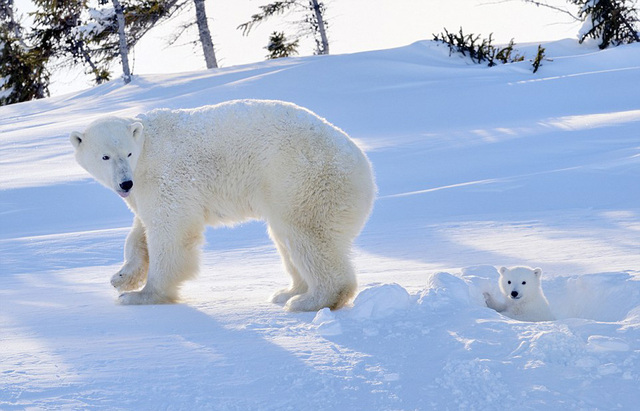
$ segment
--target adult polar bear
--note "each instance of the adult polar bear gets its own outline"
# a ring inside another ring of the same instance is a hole
[[[290,103],[275,101],[243,100],[186,110],[154,110],[135,119],[109,117],[92,122],[84,132],[73,132],[70,136],[77,162],[97,180],[120,195],[135,215],[132,229],[126,240],[124,265],[110,282],[122,293],[119,299],[122,304],[147,304],[176,302],[180,284],[197,273],[205,225],[228,225],[251,219],[263,219],[292,280],[291,286],[274,294],[272,302],[285,303],[285,308],[292,311],[312,311],[327,307],[338,309],[352,298],[356,290],[356,278],[349,256],[352,243],[363,227],[371,211],[376,191],[371,165],[366,157],[345,133],[310,111]]]

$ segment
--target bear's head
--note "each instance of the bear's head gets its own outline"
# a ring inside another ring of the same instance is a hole
[[[539,296],[541,292],[541,279],[542,271],[540,268],[518,267],[501,267],[499,270],[500,276],[499,285],[502,292],[506,298],[517,301],[525,301],[530,298]]]
[[[143,132],[143,125],[135,120],[112,117],[93,121],[84,132],[73,131],[70,135],[70,140],[75,149],[75,160],[98,181],[124,198],[128,196],[134,185],[133,176],[140,155],[142,151],[144,139]]]

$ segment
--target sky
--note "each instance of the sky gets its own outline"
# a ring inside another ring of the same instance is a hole
[[[403,46],[420,40],[431,39],[434,33],[440,33],[445,27],[450,31],[463,27],[465,33],[481,34],[486,38],[491,32],[496,43],[506,43],[513,38],[516,43],[541,42],[565,38],[575,38],[581,24],[560,12],[526,3],[520,0],[326,0],[326,18],[329,24],[329,35],[331,55]],[[252,30],[249,36],[243,36],[236,26],[250,19],[251,15],[259,11],[259,5],[269,4],[270,0],[206,0],[206,6],[219,66],[226,67],[265,60],[265,48],[270,33],[277,30],[292,36],[297,32],[295,22],[301,17],[295,14],[278,16]],[[192,9],[150,31],[132,52],[130,58],[134,74],[145,74],[194,71],[206,68],[199,44],[194,44],[198,34],[195,28],[187,32],[173,45],[169,45],[169,39],[181,24],[194,17],[196,11]],[[82,70],[63,69],[54,73],[51,90],[54,95],[90,87],[92,78],[82,75]],[[302,39],[298,50],[301,56],[313,54],[314,45],[311,39]],[[32,7],[31,0],[14,0],[19,13],[25,15]],[[549,4],[567,8],[566,0],[548,0]],[[114,75],[120,68],[114,67]]]

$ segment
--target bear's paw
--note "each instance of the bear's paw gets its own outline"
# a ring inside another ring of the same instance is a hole
[[[126,266],[125,266],[115,274],[112,277],[110,282],[113,287],[120,292],[124,292],[136,290],[140,289],[143,286],[146,279],[142,269],[136,270],[128,270]]]

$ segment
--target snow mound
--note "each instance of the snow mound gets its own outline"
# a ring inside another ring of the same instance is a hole
[[[551,307],[557,318],[580,318],[606,322],[622,321],[630,315],[633,310],[637,308],[640,298],[640,279],[636,276],[626,273],[604,273],[588,275],[554,278],[542,284],[544,288]]]
[[[426,306],[432,309],[436,309],[453,304],[460,305],[468,305],[469,301],[469,285],[461,278],[445,272],[439,272],[430,277],[427,287],[419,296],[418,304]]]
[[[411,306],[412,299],[408,292],[401,286],[397,284],[386,284],[369,288],[364,290],[356,297],[353,307],[349,313],[349,317],[357,320],[372,319],[377,320],[389,317],[399,311],[405,311]]]
[[[560,376],[567,381],[580,381],[585,390],[602,383],[603,378],[616,378],[624,384],[640,381],[637,366],[640,362],[640,329],[637,325],[640,314],[639,280],[629,273],[610,273],[571,277],[549,278],[543,285],[551,299],[552,308],[562,314],[557,321],[537,322],[522,322],[504,316],[485,306],[482,292],[497,290],[498,271],[492,266],[473,266],[462,269],[460,273],[439,272],[426,276],[426,286],[412,292],[397,284],[376,284],[366,288],[357,296],[353,306],[336,311],[322,310],[317,313],[311,325],[321,337],[330,341],[345,352],[369,352],[361,368],[376,371],[376,384],[383,388],[390,387],[406,396],[413,395],[402,390],[402,381],[421,379],[420,367],[434,367],[439,370],[431,385],[420,392],[426,396],[435,389],[452,393],[447,404],[435,402],[424,407],[437,408],[480,409],[501,409],[506,401],[524,401],[542,404],[553,389],[550,381]],[[515,379],[540,380],[528,391],[514,392],[511,388]],[[405,353],[420,351],[421,358]],[[617,295],[626,295],[625,301],[621,304]],[[442,355],[446,351],[456,355]]]
[[[630,347],[628,343],[623,340],[619,338],[603,336],[599,335],[593,335],[588,338],[587,349],[593,352],[608,352],[612,351],[617,352],[622,352],[629,351]]]
[[[326,336],[331,336],[338,335],[342,334],[342,328],[341,324],[337,321],[334,313],[328,308],[324,308],[317,313],[312,322],[316,327],[317,332],[321,335]]]
[[[336,331],[341,320],[372,321],[389,320],[413,312],[426,312],[447,315],[451,312],[465,311],[470,315],[478,315],[479,311],[483,317],[493,319],[498,318],[506,322],[514,321],[486,307],[483,293],[490,292],[496,295],[500,295],[498,284],[499,273],[494,266],[475,266],[465,268],[457,275],[445,272],[438,272],[427,277],[427,286],[420,291],[412,294],[406,289],[398,284],[380,284],[369,287],[361,291],[356,298],[352,307],[335,312],[326,309],[318,312],[313,322],[315,326]],[[552,310],[559,320],[581,319],[607,323],[627,322],[632,324],[640,314],[640,278],[628,273],[604,273],[571,277],[556,277],[543,282],[543,288],[548,299]]]

